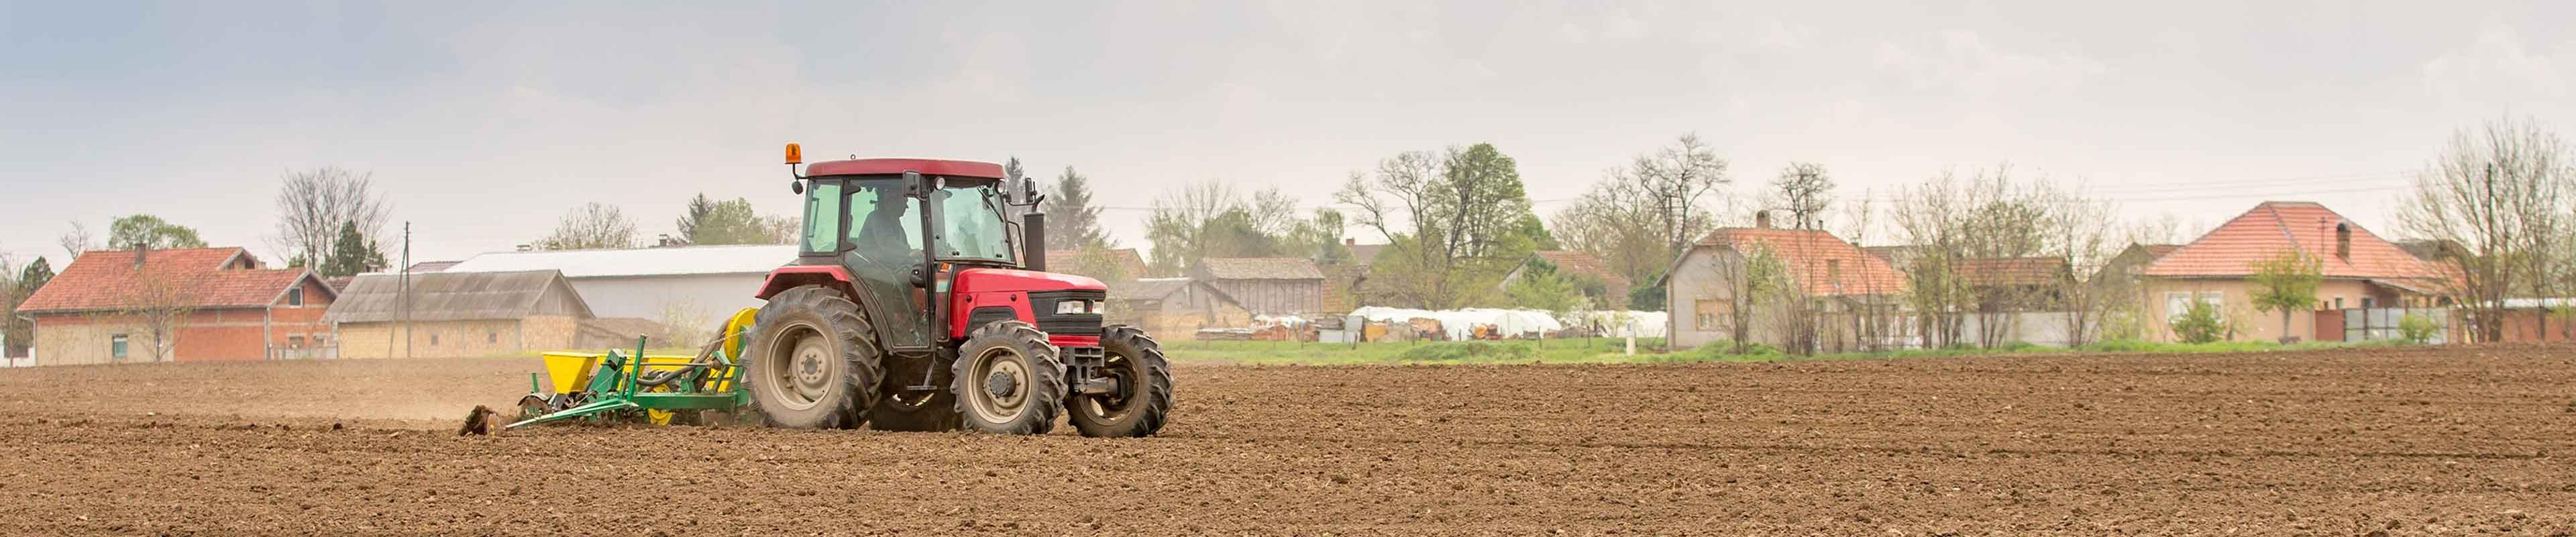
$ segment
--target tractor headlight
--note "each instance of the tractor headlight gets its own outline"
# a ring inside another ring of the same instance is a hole
[[[1060,315],[1069,315],[1086,313],[1089,309],[1086,301],[1076,300],[1059,301],[1056,313]]]
[[[1106,306],[1106,301],[1090,301],[1089,313],[1097,315],[1101,315],[1105,314]]]

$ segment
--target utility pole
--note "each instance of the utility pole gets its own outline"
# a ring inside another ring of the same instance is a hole
[[[398,318],[403,331],[403,357],[412,358],[412,350],[413,328],[408,319],[408,309],[410,302],[408,283],[410,261],[411,231],[411,223],[406,221],[404,227],[403,250],[401,257],[403,266],[399,274]]]

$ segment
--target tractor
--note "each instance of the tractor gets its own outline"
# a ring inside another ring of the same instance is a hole
[[[1042,196],[1024,182],[1015,201],[1001,165],[953,160],[877,158],[803,163],[798,144],[785,146],[793,191],[805,199],[798,259],[771,272],[755,296],[763,299],[737,355],[748,414],[777,427],[809,429],[868,427],[896,431],[966,430],[1007,434],[1045,434],[1062,414],[1085,437],[1153,436],[1164,425],[1172,400],[1167,362],[1154,338],[1132,326],[1104,324],[1106,285],[1089,277],[1044,272]],[[1018,223],[1006,217],[1005,207],[1027,208]]]

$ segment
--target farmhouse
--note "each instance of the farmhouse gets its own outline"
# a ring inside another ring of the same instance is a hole
[[[1666,294],[1670,311],[1667,332],[1675,349],[1738,339],[1787,349],[1805,347],[1827,352],[1903,346],[1906,319],[1896,298],[1905,288],[1905,277],[1884,260],[1824,231],[1769,228],[1766,219],[1757,219],[1757,228],[1723,228],[1706,235],[1682,253],[1665,273]],[[1760,257],[1777,260],[1787,288],[1768,293],[1750,291],[1759,271],[1747,261]],[[1787,321],[1803,317],[1815,319],[1812,325],[1801,326]]]
[[[536,350],[577,348],[577,336],[592,313],[559,272],[537,271],[457,273],[443,272],[410,275],[370,274],[358,276],[325,317],[338,328],[341,356],[356,358],[486,356]]]
[[[1248,310],[1257,315],[1290,315],[1311,316],[1322,312],[1324,274],[1311,260],[1304,258],[1206,258],[1192,270],[1192,277],[1205,282],[1237,300]]]
[[[2146,336],[2161,340],[2175,339],[2167,321],[2181,314],[2194,301],[2216,305],[2227,319],[2236,339],[2262,341],[2283,337],[2279,313],[2257,313],[2252,303],[2254,264],[2291,251],[2319,259],[2324,281],[2316,290],[2318,304],[2291,312],[2288,337],[2317,340],[2317,310],[2371,309],[2424,308],[2447,305],[2440,297],[2450,285],[2439,269],[2316,202],[2276,201],[2262,203],[2190,243],[2172,251],[2139,271]],[[2344,336],[2329,328],[2323,339],[2338,340]]]
[[[34,320],[36,365],[102,364],[130,362],[256,360],[326,354],[331,330],[320,318],[337,294],[306,268],[268,269],[241,247],[89,251],[80,255],[48,284],[21,304],[15,313]]]
[[[710,326],[741,308],[758,307],[764,302],[753,297],[769,272],[796,259],[796,245],[725,245],[630,249],[506,252],[481,254],[447,267],[444,273],[557,270],[598,317],[648,318],[692,327]]]

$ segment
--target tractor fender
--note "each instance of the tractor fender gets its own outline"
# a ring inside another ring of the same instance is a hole
[[[790,265],[773,269],[766,278],[762,286],[754,296],[764,301],[789,289],[805,285],[828,285],[837,289],[855,301],[859,296],[855,291],[850,273],[842,267],[835,265]]]

